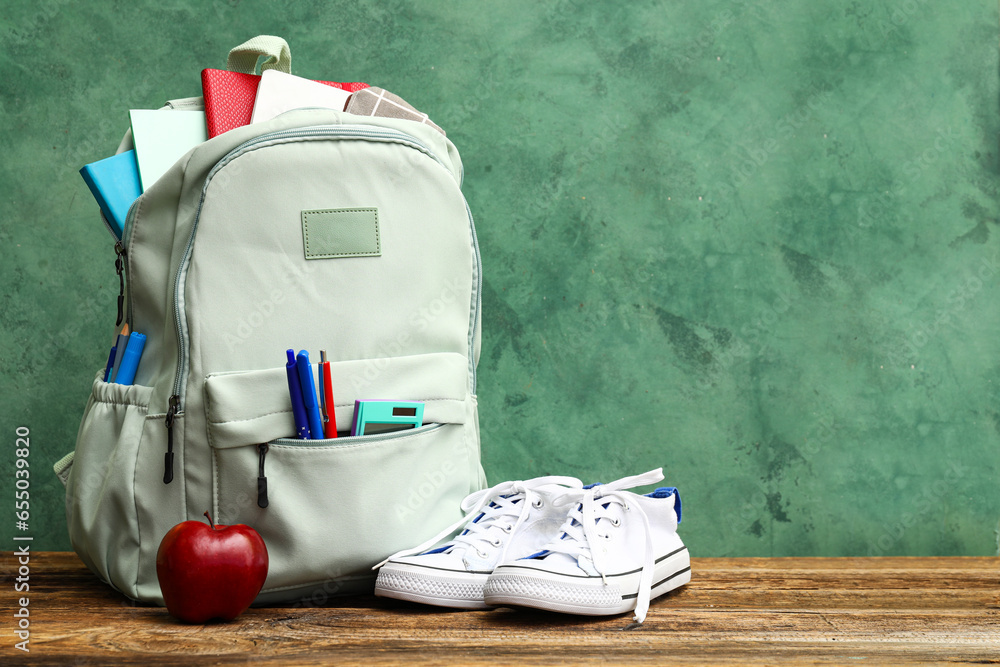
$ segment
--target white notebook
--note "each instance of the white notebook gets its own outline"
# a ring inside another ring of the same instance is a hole
[[[263,72],[258,88],[251,123],[269,120],[285,112],[298,108],[327,108],[343,111],[352,94],[332,86],[275,70],[270,69]]]
[[[194,147],[208,140],[205,111],[164,109],[160,110],[129,110],[139,174],[143,192],[160,178],[177,160]]]

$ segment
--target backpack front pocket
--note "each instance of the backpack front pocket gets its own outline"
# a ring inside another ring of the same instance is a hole
[[[434,424],[412,431],[328,440],[281,440],[235,448],[215,450],[217,515],[223,524],[244,523],[258,530],[267,545],[270,567],[260,601],[274,601],[319,592],[326,595],[370,590],[373,575],[371,567],[394,552],[421,542],[461,517],[460,502],[471,491],[464,471],[467,465],[464,427],[460,424]],[[266,502],[261,503],[261,471],[266,479]]]
[[[374,574],[371,567],[394,552],[421,542],[461,517],[460,502],[482,484],[473,398],[464,391],[465,365],[460,355],[421,355],[393,360],[396,372],[383,375],[394,387],[368,387],[367,397],[404,399],[424,402],[424,425],[416,429],[371,435],[309,441],[285,437],[294,431],[283,368],[208,376],[205,384],[209,437],[213,453],[213,501],[216,520],[223,524],[243,523],[259,531],[267,546],[270,564],[268,577],[258,602],[278,602],[312,596],[313,602],[337,594],[371,590]],[[354,396],[347,388],[337,398],[337,424],[349,425]],[[448,381],[442,382],[442,369],[453,368],[457,379],[450,393]],[[349,372],[352,361],[334,365],[342,377]],[[438,386],[434,396],[422,391],[420,385],[430,382]],[[402,371],[410,365],[415,372]]]

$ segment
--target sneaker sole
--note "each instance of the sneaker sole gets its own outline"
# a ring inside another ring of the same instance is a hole
[[[606,585],[599,576],[557,574],[533,566],[512,564],[499,566],[488,579],[484,591],[484,598],[487,606],[514,605],[584,615],[612,615],[634,610],[639,586],[640,570],[608,576]],[[689,552],[683,547],[661,558],[654,565],[651,600],[688,583],[691,578]]]
[[[376,581],[374,595],[402,600],[446,607],[475,610],[489,609],[484,600],[484,587],[488,577],[488,573],[459,572],[417,565],[390,562],[380,568]]]

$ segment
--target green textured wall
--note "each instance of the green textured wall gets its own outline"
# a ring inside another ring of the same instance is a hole
[[[98,2],[3,2],[0,36],[2,283],[0,361],[2,401],[0,539],[12,549],[15,427],[31,428],[31,534],[37,549],[68,549],[59,485],[49,468],[71,448],[94,370],[104,362],[115,313],[114,254],[77,168],[114,152],[132,108],[153,108],[170,98],[200,94],[200,69],[224,66],[227,49],[258,33],[282,35],[291,43],[294,73],[313,78],[368,81],[398,93],[446,128],[466,160],[465,192],[475,213],[486,274],[479,394],[485,466],[491,482],[550,473],[603,481],[661,466],[685,498],[684,535],[695,555],[909,555],[997,554],[1000,525],[1000,255],[998,3],[994,0],[600,2],[548,1],[434,3],[351,1],[277,3],[254,0]]]

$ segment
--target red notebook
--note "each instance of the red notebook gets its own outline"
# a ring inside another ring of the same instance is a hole
[[[252,116],[257,89],[262,76],[214,69],[205,69],[201,72],[208,133],[209,139],[229,130],[249,124]],[[367,83],[353,82],[348,83],[320,81],[321,83],[353,93],[368,87]]]

